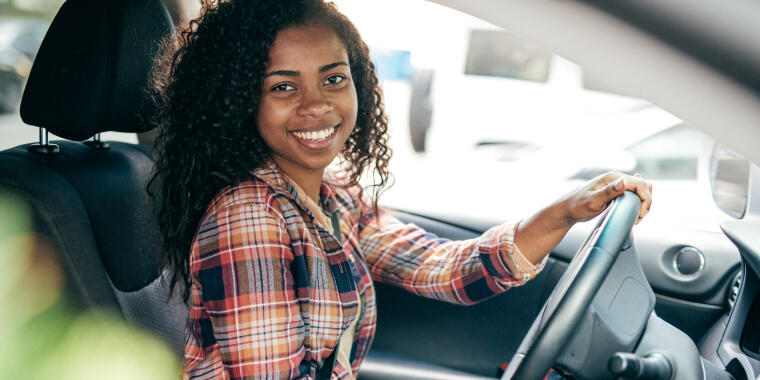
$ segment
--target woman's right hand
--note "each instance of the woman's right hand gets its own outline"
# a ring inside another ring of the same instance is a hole
[[[652,202],[652,185],[644,180],[638,175],[631,176],[620,172],[610,172],[593,179],[532,216],[521,222],[515,234],[514,242],[525,258],[534,264],[540,262],[562,239],[572,226],[579,222],[591,220],[605,210],[609,202],[627,190],[634,191],[643,200],[637,223],[648,213]]]
[[[632,176],[620,172],[612,171],[593,179],[566,197],[567,213],[566,219],[570,225],[580,222],[591,220],[605,210],[610,202],[627,190],[635,192],[642,200],[637,224],[646,216],[650,209],[652,201],[652,185],[641,178],[639,174]]]

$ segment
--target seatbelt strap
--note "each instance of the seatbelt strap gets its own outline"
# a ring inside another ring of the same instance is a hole
[[[331,222],[333,230],[333,233],[336,238],[341,244],[342,246],[342,239],[340,227],[340,223],[338,217],[337,212],[333,212],[331,216]]]
[[[332,353],[329,357],[325,359],[325,363],[321,369],[317,370],[315,380],[330,380],[337,357],[337,353],[340,348],[340,338]],[[340,227],[340,223],[338,217],[337,212],[333,212],[331,216],[331,222],[333,230],[333,233],[337,240],[342,244],[342,240]]]

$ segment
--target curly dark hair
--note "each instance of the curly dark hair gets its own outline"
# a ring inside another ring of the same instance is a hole
[[[313,23],[325,25],[333,30],[345,46],[357,94],[358,112],[356,124],[339,156],[345,171],[345,186],[357,186],[362,174],[366,173],[375,180],[372,190],[375,209],[380,194],[389,182],[388,162],[392,153],[388,146],[388,122],[374,65],[370,58],[368,47],[353,24],[333,4],[318,0],[228,0],[205,3],[201,15],[179,31],[176,38],[165,42],[163,52],[156,61],[152,94],[158,110],[153,119],[158,128],[156,165],[149,189],[158,203],[160,228],[163,240],[160,263],[173,269],[170,285],[173,294],[178,284],[182,286],[185,300],[189,295],[189,258],[191,246],[202,216],[208,205],[224,188],[252,178],[252,171],[267,162],[270,150],[260,136],[255,125],[269,51],[278,32],[286,28]]]

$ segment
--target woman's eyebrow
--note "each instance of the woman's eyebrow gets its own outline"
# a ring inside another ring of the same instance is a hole
[[[333,63],[320,67],[319,69],[319,73],[323,73],[332,69],[336,67],[346,65],[344,66],[349,66],[348,63],[341,61]]]
[[[301,75],[301,71],[285,70],[278,70],[274,71],[268,73],[264,75],[264,79],[265,78],[276,75],[285,76],[298,77]],[[339,66],[349,66],[347,62],[340,61],[326,65],[319,68],[319,73],[323,73],[332,69]]]
[[[299,77],[301,73],[299,72],[301,71],[283,70],[278,70],[265,74],[264,77],[265,78],[276,75],[287,76],[295,77]]]

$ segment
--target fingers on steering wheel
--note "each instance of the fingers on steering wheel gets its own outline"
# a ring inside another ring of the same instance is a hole
[[[597,184],[603,184],[603,187],[596,191],[594,196],[590,198],[593,202],[589,204],[595,216],[604,211],[609,205],[612,200],[613,200],[625,191],[626,185],[624,178],[614,176],[610,173],[608,173],[606,178],[600,178]]]
[[[630,181],[627,181],[625,177],[621,176],[610,183],[606,188],[607,192],[607,202],[612,200],[624,192],[630,185]]]
[[[606,188],[607,196],[608,200],[611,200],[621,194],[626,190],[634,191],[642,200],[641,209],[638,217],[636,223],[637,224],[644,218],[649,211],[651,206],[652,200],[651,196],[652,192],[652,185],[641,178],[641,174],[637,173],[633,176],[629,176],[623,175],[611,182]]]
[[[629,190],[635,191],[642,201],[641,208],[636,224],[637,224],[646,216],[649,211],[651,207],[652,199],[652,184],[640,179],[640,176],[637,172],[635,176],[636,181],[632,181],[633,188],[629,188]]]

